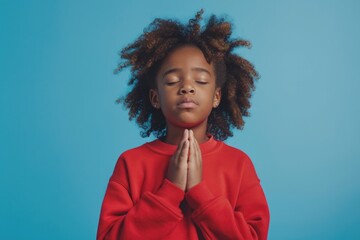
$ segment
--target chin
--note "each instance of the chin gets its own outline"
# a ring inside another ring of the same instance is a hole
[[[192,129],[197,127],[201,125],[207,124],[208,116],[203,117],[195,116],[200,114],[199,113],[195,114],[191,112],[183,112],[180,114],[175,115],[170,116],[172,115],[165,116],[165,119],[167,119],[167,122],[172,125],[179,128],[188,129]]]
[[[206,121],[207,119],[199,121],[180,121],[174,124],[175,126],[186,129],[191,129],[196,128],[196,127],[205,123],[205,125],[207,121]]]

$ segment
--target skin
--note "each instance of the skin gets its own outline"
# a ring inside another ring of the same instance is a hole
[[[169,144],[178,145],[177,149],[174,154],[170,159],[167,174],[167,178],[181,189],[187,191],[202,181],[202,158],[199,144],[208,140],[207,131],[208,118],[213,108],[217,107],[221,98],[221,93],[220,88],[216,86],[216,82],[215,73],[213,65],[208,63],[200,49],[192,45],[184,45],[172,51],[165,59],[156,76],[156,89],[151,89],[149,93],[151,102],[154,107],[161,110],[166,120],[167,128],[167,134],[164,141]]]

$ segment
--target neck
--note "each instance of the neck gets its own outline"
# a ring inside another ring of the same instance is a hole
[[[200,144],[207,141],[208,140],[207,131],[207,121],[204,122],[198,125],[188,128],[180,127],[169,124],[167,124],[167,133],[164,141],[169,144],[175,145],[179,144],[182,138],[185,129],[190,129],[193,131],[195,138],[199,144]]]

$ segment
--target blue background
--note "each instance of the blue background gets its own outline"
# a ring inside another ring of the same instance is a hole
[[[360,213],[359,157],[360,115],[359,95],[360,43],[360,1],[296,1],[292,0],[258,1],[114,1],[20,1],[0,0],[0,7],[0,138],[0,231],[2,239],[94,239],[101,205],[109,177],[120,152],[153,139],[142,139],[134,122],[129,122],[126,111],[115,103],[115,99],[126,92],[129,70],[114,76],[112,72],[118,61],[117,52],[128,43],[134,40],[155,17],[189,20],[200,8],[205,8],[205,17],[211,13],[228,15],[235,25],[234,35],[250,40],[254,46],[251,50],[243,49],[238,52],[254,63],[261,76],[252,99],[251,117],[247,118],[244,131],[236,131],[234,136],[228,143],[245,151],[253,160],[269,203],[271,214],[269,239],[360,239],[359,217]]]

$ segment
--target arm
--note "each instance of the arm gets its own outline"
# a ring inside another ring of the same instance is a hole
[[[253,239],[267,239],[269,220],[269,212],[266,200],[253,166],[250,159],[246,159],[242,180],[241,188],[235,208],[233,209],[228,199],[223,196],[214,196],[207,187],[206,183],[202,181],[201,183],[195,186],[186,193],[186,199],[188,203],[193,210],[192,217],[197,226],[198,226],[206,239],[244,239],[248,240]]]
[[[120,158],[115,168],[114,173],[110,180],[101,211],[97,239],[162,239],[182,220],[183,216],[182,212],[179,206],[184,197],[186,184],[187,172],[187,159],[189,147],[188,135],[188,131],[185,130],[182,140],[179,144],[177,150],[169,161],[167,177],[157,192],[145,192],[139,201],[135,203],[131,198],[129,191],[127,167],[125,163],[124,159]]]
[[[126,168],[120,158],[114,172],[119,172],[124,174],[114,174],[110,179],[105,195],[101,210],[97,235],[97,240],[104,239],[114,240],[117,239],[157,239],[165,237],[181,220],[183,216],[179,206],[184,196],[184,192],[169,181],[165,179],[157,192],[145,192],[139,201],[133,202],[129,193],[128,187],[123,179],[125,175]]]

